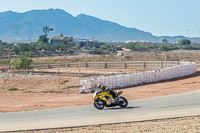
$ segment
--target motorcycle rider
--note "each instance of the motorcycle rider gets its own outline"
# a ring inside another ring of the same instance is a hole
[[[101,92],[106,91],[108,92],[113,96],[114,100],[117,96],[117,94],[112,90],[105,86],[103,85],[105,84],[99,84],[98,87],[100,92],[103,91]]]

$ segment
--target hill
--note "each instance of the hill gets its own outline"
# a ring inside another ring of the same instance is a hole
[[[34,10],[22,13],[20,13],[9,11],[0,13],[0,40],[28,40],[29,36],[32,39],[37,39],[39,35],[43,34],[42,29],[45,25],[55,29],[48,35],[51,37],[60,35],[61,33],[67,36],[72,36],[77,39],[90,39],[94,38],[101,41],[117,41],[136,40],[159,41],[164,37],[158,37],[152,35],[151,33],[142,31],[135,28],[129,28],[125,27],[113,22],[102,20],[92,16],[81,14],[75,17],[61,9],[50,9],[46,10]],[[171,37],[174,42],[175,38]]]

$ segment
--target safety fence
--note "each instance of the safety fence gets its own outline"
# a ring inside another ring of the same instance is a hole
[[[97,84],[102,83],[110,88],[116,88],[125,87],[143,84],[146,83],[151,83],[175,78],[182,77],[193,74],[194,73],[197,71],[196,67],[196,63],[192,62],[180,62],[180,65],[169,67],[162,69],[150,71],[135,73],[119,75],[103,77],[93,78],[92,79],[80,80],[80,85],[82,86],[80,89],[81,92],[83,92],[87,93],[92,92]]]
[[[84,62],[66,63],[53,64],[49,63],[31,64],[36,68],[41,69],[57,68],[64,67],[83,67],[88,68],[105,69],[115,69],[132,68],[163,68],[175,66],[181,64],[181,62],[177,61],[127,61],[125,62]]]

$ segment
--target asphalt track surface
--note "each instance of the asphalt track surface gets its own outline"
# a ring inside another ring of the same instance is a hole
[[[34,111],[30,111],[9,113],[0,113],[0,132],[11,131],[29,130],[36,129],[60,128],[64,127],[87,126],[85,125],[101,124],[116,123],[125,122],[142,121],[158,119],[169,118],[188,116],[200,115],[200,90],[194,91],[186,93],[167,96],[154,98],[145,99],[139,100],[129,101],[129,104],[127,108],[114,107],[110,108],[106,108],[103,110],[99,110],[95,109],[92,105],[90,106],[85,106],[73,107],[54,109]]]

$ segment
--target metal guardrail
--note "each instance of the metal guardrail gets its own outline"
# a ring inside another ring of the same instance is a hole
[[[132,68],[163,68],[170,67],[178,65],[183,64],[183,62],[175,61],[127,61],[125,62],[85,62],[67,63],[36,63],[38,64],[34,63],[33,62],[32,66],[37,69],[44,69],[55,68],[72,67],[81,67],[88,68],[105,69],[115,69]],[[9,65],[7,64],[0,64],[0,67],[9,67]],[[199,65],[196,66],[200,66],[200,63]]]
[[[106,69],[115,69],[132,68],[163,68],[170,67],[178,65],[179,65],[183,62],[175,61],[128,61],[126,62],[84,62],[68,63],[52,64],[53,63],[32,64],[35,68],[40,69],[56,68],[67,67],[82,67],[89,68]]]

